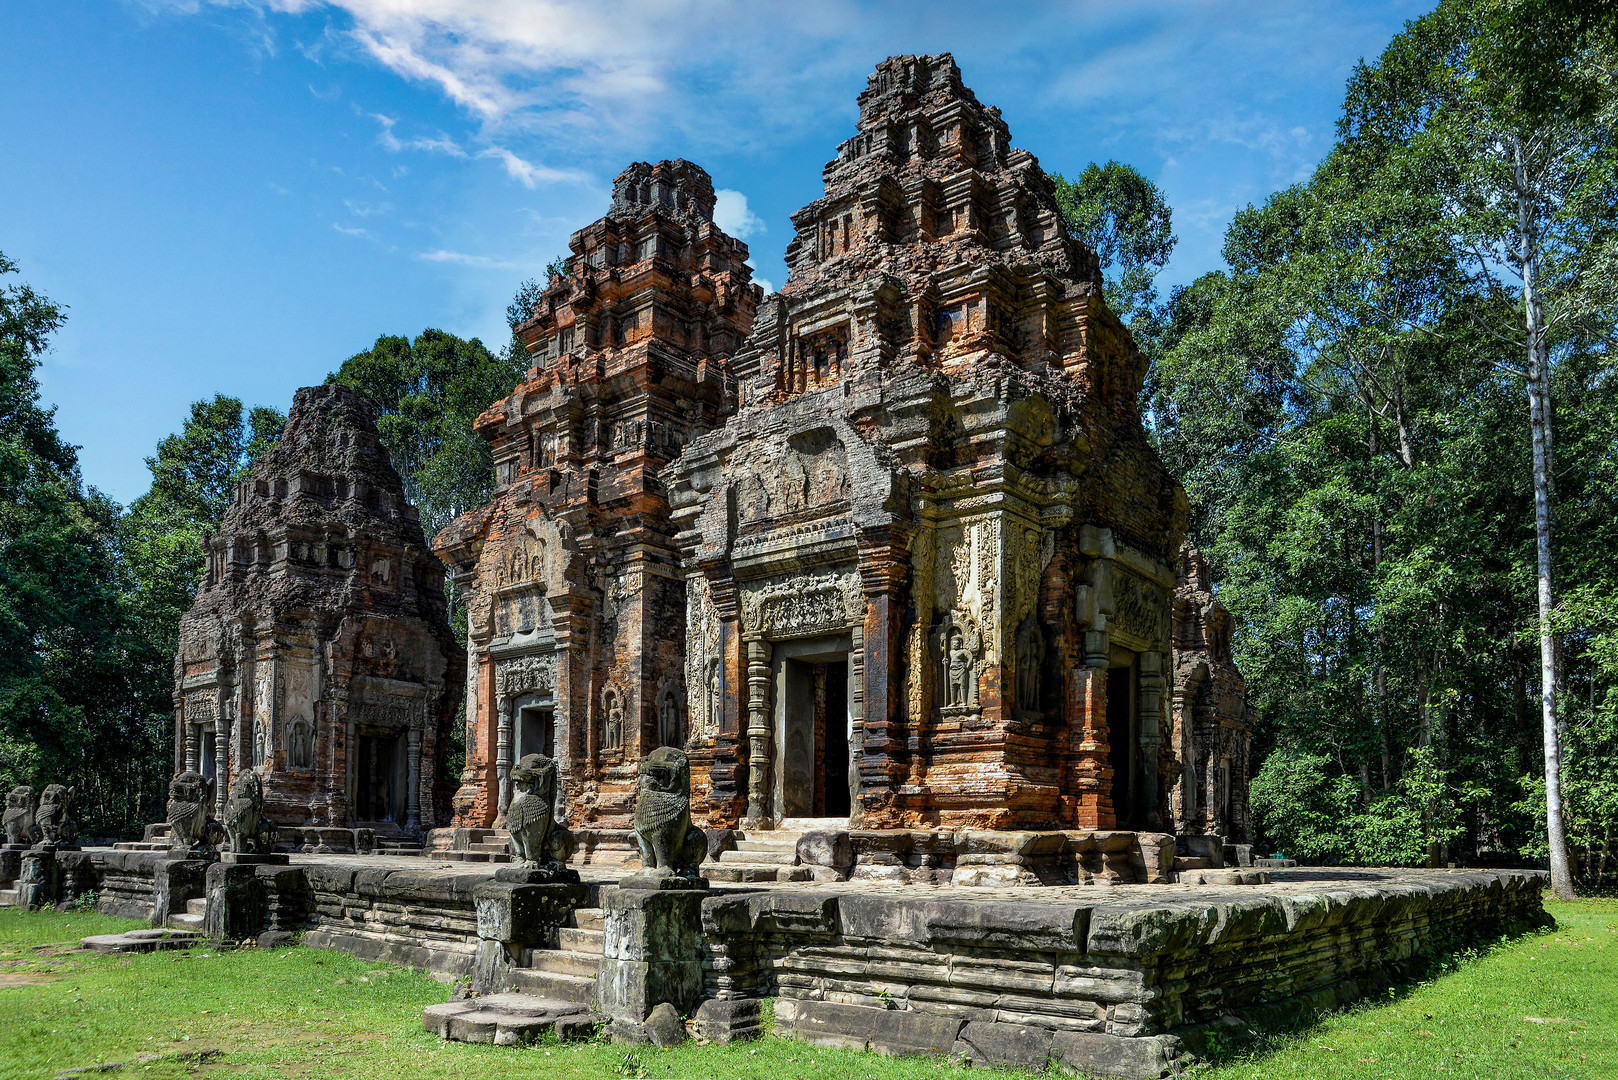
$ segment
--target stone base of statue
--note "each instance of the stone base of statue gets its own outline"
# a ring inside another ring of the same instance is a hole
[[[17,906],[28,909],[55,905],[61,899],[62,869],[56,859],[57,845],[45,842],[34,845],[21,855],[17,886]]]
[[[581,880],[578,871],[564,866],[555,867],[541,866],[502,866],[495,870],[496,882],[525,885],[577,885]]]
[[[20,878],[22,857],[30,845],[8,843],[0,846],[0,882],[11,882]]]
[[[268,887],[258,873],[258,857],[245,853],[233,859],[234,853],[227,853],[217,862],[207,868],[205,884],[206,907],[203,925],[204,937],[216,941],[244,941],[257,938],[266,928],[269,912]]]
[[[474,892],[478,946],[474,961],[472,989],[477,994],[502,993],[512,989],[513,975],[524,949],[549,946],[554,929],[566,924],[572,912],[586,903],[589,889],[576,881],[532,884],[499,880],[478,886]]]
[[[271,853],[225,852],[220,854],[219,858],[221,863],[236,865],[272,865],[285,866],[291,864],[289,855],[282,853]]]
[[[612,1020],[611,1034],[622,1041],[642,1041],[640,1029],[659,1005],[668,1004],[680,1015],[688,1015],[702,994],[701,928],[702,904],[709,894],[706,879],[681,877],[665,870],[652,870],[630,875],[620,881],[620,889],[604,894],[604,953],[597,984],[598,1008]]]
[[[620,879],[618,884],[621,889],[669,891],[698,891],[710,889],[711,882],[706,878],[681,876],[665,869],[658,868],[638,871]]]

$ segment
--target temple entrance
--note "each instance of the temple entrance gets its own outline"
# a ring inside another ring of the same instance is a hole
[[[553,707],[546,705],[525,705],[520,708],[516,728],[516,751],[513,761],[519,761],[527,754],[540,754],[549,757],[555,757],[554,740],[555,723]]]
[[[217,775],[217,767],[216,750],[217,744],[215,731],[210,730],[200,732],[200,750],[198,764],[200,773],[205,779],[214,780]]]
[[[360,732],[358,736],[354,815],[356,821],[404,823],[405,819],[404,794],[405,782],[402,774],[405,762],[403,733],[380,731],[373,733]]]
[[[847,818],[851,810],[850,769],[849,663],[846,648],[817,650],[813,641],[777,649],[784,654],[777,662],[777,766],[775,779],[774,818]]]
[[[1115,818],[1115,828],[1123,830],[1141,829],[1139,803],[1139,744],[1135,704],[1135,671],[1133,654],[1127,654],[1127,658],[1116,656],[1107,673],[1106,696],[1106,714],[1109,764],[1112,770],[1111,797]]]

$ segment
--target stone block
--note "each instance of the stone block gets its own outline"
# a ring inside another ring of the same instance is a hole
[[[478,936],[482,939],[525,945],[548,943],[551,930],[565,923],[569,914],[576,908],[585,905],[588,889],[578,884],[528,885],[496,882],[480,886],[474,893]]]
[[[256,865],[219,862],[208,867],[205,878],[206,912],[203,926],[205,935],[211,940],[240,941],[254,939],[268,927],[268,896],[264,881],[258,876]]]
[[[792,892],[772,890],[755,895],[751,901],[753,925],[758,933],[811,934],[835,934],[839,927],[839,897],[822,895],[816,892]]]
[[[758,998],[733,998],[729,999],[706,999],[699,1004],[692,1020],[697,1033],[703,1040],[723,1045],[735,1041],[755,1039],[761,1037],[762,1003]]]
[[[877,1018],[889,1011],[883,1008],[812,1000],[798,1000],[791,1024],[791,1033],[795,1038],[815,1046],[864,1051],[867,1047],[871,1028]],[[779,1024],[780,1015],[778,1003],[777,1019]]]
[[[1154,1080],[1182,1071],[1180,1041],[1172,1036],[1123,1037],[1093,1032],[1063,1031],[1055,1034],[1052,1043],[1053,1056],[1058,1067],[1064,1073],[1076,1072],[1091,1077],[1122,1077],[1134,1080]]]
[[[839,897],[837,907],[842,935],[846,938],[861,938],[887,940],[927,941],[927,905],[924,901],[874,895],[847,894]],[[864,867],[856,867],[855,878],[859,873]]]
[[[873,1017],[867,1030],[870,1050],[889,1056],[912,1055],[944,1056],[950,1053],[962,1028],[967,1022],[964,1018],[931,1012],[908,1010],[886,1010]]]
[[[658,891],[621,889],[604,897],[604,956],[614,959],[634,961],[676,961],[695,960],[700,954],[703,893],[696,891]]]
[[[703,982],[703,968],[700,960],[650,962],[603,957],[597,979],[597,995],[602,1011],[614,1019],[641,1021],[659,1004],[669,1003],[681,1014],[686,1013],[701,995]]]
[[[686,1026],[679,1013],[671,1004],[664,1002],[653,1007],[643,1024],[651,1043],[660,1048],[670,1048],[681,1045],[687,1041],[688,1037]]]
[[[985,901],[927,901],[923,910],[924,940],[946,942],[980,948],[1004,947],[1043,951],[1077,953],[1085,951],[1092,904]]]
[[[1090,922],[1084,951],[1096,955],[1148,956],[1185,950],[1203,934],[1206,909],[1187,906],[1127,906],[1120,904],[1095,906],[1090,913]]]
[[[976,1068],[997,1067],[1022,1070],[1035,1073],[1043,1072],[1051,1056],[1054,1033],[1048,1029],[995,1022],[971,1021],[963,1026],[952,1048],[951,1062]]]
[[[847,831],[811,831],[803,834],[797,842],[797,858],[805,865],[843,869],[852,866],[854,859],[853,846]]]

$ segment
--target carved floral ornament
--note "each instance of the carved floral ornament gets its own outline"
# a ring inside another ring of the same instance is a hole
[[[210,694],[192,694],[185,699],[185,716],[188,723],[203,726],[212,725],[217,722],[217,705]]]
[[[509,698],[525,693],[550,694],[555,693],[556,661],[554,654],[545,654],[518,657],[506,660],[497,661],[495,679],[496,691],[499,696]]]
[[[839,632],[864,621],[858,572],[847,571],[840,573],[806,574],[777,579],[744,588],[741,599],[741,620],[745,631],[766,634],[774,637],[805,636],[828,632]]]
[[[420,725],[422,711],[419,703],[413,699],[388,696],[380,700],[361,701],[350,706],[349,715],[355,722],[368,726],[390,728],[406,728]]]
[[[1167,591],[1128,572],[1115,570],[1113,578],[1114,612],[1109,618],[1109,629],[1125,632],[1151,645],[1168,641],[1170,605]]]

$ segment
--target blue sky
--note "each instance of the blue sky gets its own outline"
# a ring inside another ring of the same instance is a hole
[[[506,339],[503,312],[517,285],[566,249],[567,235],[605,212],[613,176],[631,161],[683,156],[704,165],[721,191],[720,223],[749,243],[761,282],[782,285],[790,213],[821,194],[820,169],[853,130],[865,77],[888,54],[952,51],[979,99],[1001,107],[1014,139],[1056,173],[1116,157],[1147,174],[1169,195],[1180,245],[1161,283],[1172,286],[1219,267],[1223,231],[1234,211],[1307,174],[1330,145],[1344,81],[1355,61],[1375,55],[1426,3],[916,3],[542,2],[538,0],[165,0],[86,2],[8,0],[0,6],[0,246],[30,283],[71,309],[41,375],[64,436],[80,446],[85,479],[126,503],[149,486],[143,460],[197,400],[221,392],[286,409],[295,387],[314,383],[380,335],[436,327],[497,346]]]

